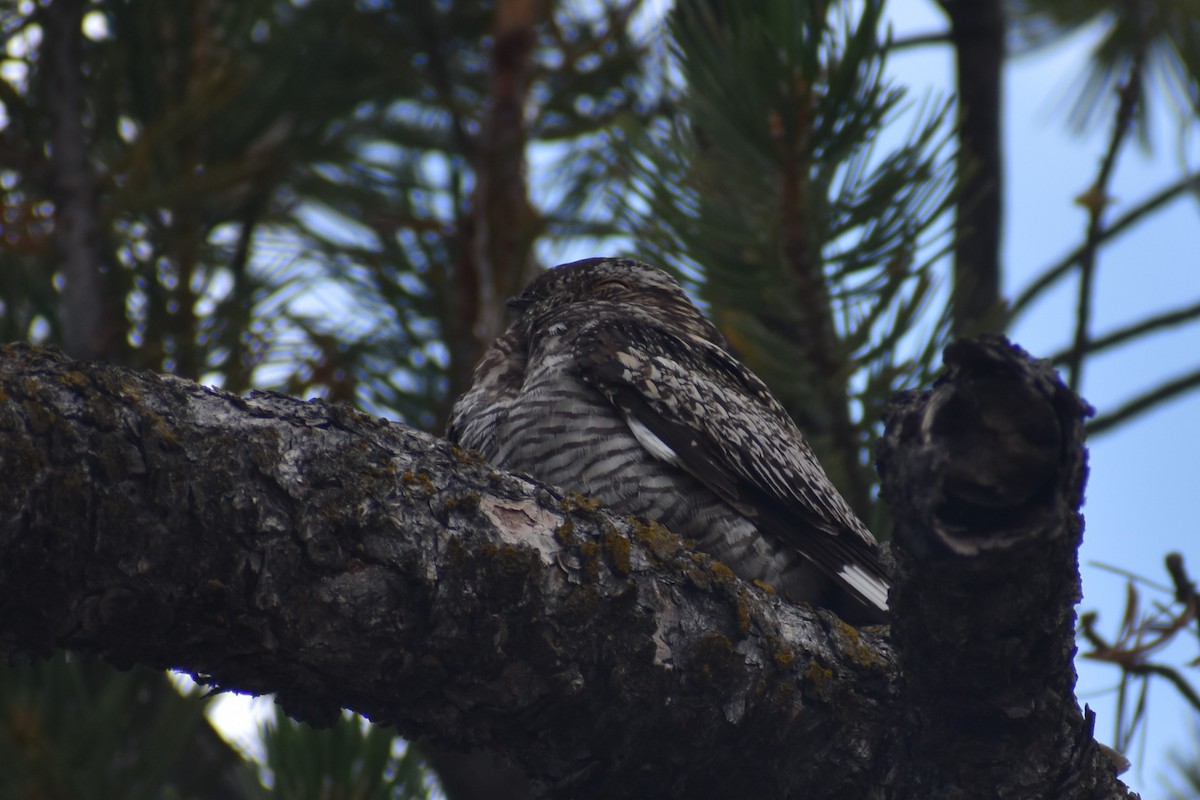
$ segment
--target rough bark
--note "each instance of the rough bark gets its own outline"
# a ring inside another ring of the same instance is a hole
[[[1000,337],[952,345],[946,352],[947,372],[931,392],[903,396],[893,404],[879,454],[885,497],[895,515],[896,587],[892,595],[892,638],[910,726],[896,760],[905,770],[903,797],[975,797],[981,785],[992,786],[995,797],[1084,797],[1111,778],[1112,766],[1097,758],[1090,712],[1082,714],[1074,696],[1074,606],[1081,596],[1076,556],[1084,525],[1079,512],[1085,476],[1083,421],[1091,409],[1063,386],[1047,363],[1034,361]],[[997,746],[1006,749],[1005,758],[996,760]]]
[[[854,630],[826,612],[792,605],[748,585],[659,527],[610,517],[586,500],[500,472],[432,437],[348,410],[266,393],[242,399],[175,378],[77,363],[22,345],[0,352],[0,651],[33,658],[60,647],[99,654],[116,663],[181,668],[226,689],[275,694],[289,714],[319,724],[346,707],[440,745],[489,750],[518,764],[543,793],[575,797],[690,797],[1127,796],[1093,742],[1070,688],[1071,620],[1082,464],[1078,408],[1056,383],[1051,401],[986,404],[990,397],[1017,398],[1041,368],[997,344],[974,358],[927,397],[909,397],[894,417],[882,458],[901,528],[894,645],[885,629]],[[991,382],[964,411],[956,388],[981,370]],[[969,555],[946,549],[947,538],[988,542]],[[973,509],[998,497],[1004,525]],[[996,445],[987,459],[959,443],[981,438]],[[971,501],[948,514],[937,494]],[[991,350],[1013,359],[1014,367],[991,367]],[[903,488],[924,474],[920,493]],[[1003,616],[1012,601],[1025,617]]]

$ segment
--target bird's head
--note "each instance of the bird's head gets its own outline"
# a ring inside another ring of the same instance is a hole
[[[558,266],[544,272],[508,303],[521,319],[535,319],[568,305],[611,304],[622,306],[626,311],[667,322],[718,344],[724,344],[723,337],[690,299],[677,281],[664,271],[636,260],[612,258],[591,258]]]

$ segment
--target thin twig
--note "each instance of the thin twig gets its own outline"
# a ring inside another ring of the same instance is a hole
[[[1087,424],[1088,435],[1092,436],[1106,431],[1152,408],[1158,404],[1200,386],[1200,369],[1165,383],[1150,391],[1136,397],[1114,411],[1097,417]]]
[[[1096,255],[1103,229],[1103,214],[1107,203],[1108,189],[1118,153],[1127,136],[1140,95],[1140,80],[1145,54],[1144,42],[1134,55],[1126,80],[1119,93],[1119,100],[1110,141],[1096,178],[1088,192],[1092,202],[1087,204],[1089,216],[1084,248],[1080,262],[1080,276],[1074,342],[1067,361],[1068,387],[1077,392],[1081,386],[1083,360],[1087,347],[1089,326],[1092,307],[1092,287],[1095,273]]]
[[[1150,676],[1158,676],[1169,681],[1188,702],[1200,711],[1200,695],[1175,667],[1149,661],[1151,655],[1169,645],[1197,619],[1197,592],[1178,553],[1170,553],[1166,558],[1166,567],[1175,588],[1160,587],[1164,593],[1172,594],[1175,602],[1184,606],[1177,612],[1156,604],[1157,613],[1149,615],[1139,613],[1138,595],[1132,579],[1128,585],[1125,610],[1116,639],[1110,643],[1096,630],[1097,614],[1091,611],[1080,616],[1080,636],[1092,646],[1092,650],[1082,654],[1084,658],[1110,664],[1120,669],[1121,677],[1117,687],[1115,742],[1119,750],[1133,739],[1138,727],[1145,719]],[[1140,677],[1141,685],[1136,704],[1130,716],[1128,707],[1132,682]],[[1149,583],[1136,575],[1137,581]]]
[[[1143,335],[1198,319],[1200,319],[1200,302],[1192,304],[1145,319],[1137,323],[1116,330],[1104,336],[1090,340],[1087,344],[1086,355],[1093,355]],[[1070,355],[1070,350],[1063,350],[1048,357],[1053,364],[1063,364]]]
[[[1126,667],[1127,673],[1135,675],[1157,675],[1166,679],[1174,685],[1179,692],[1196,710],[1200,712],[1200,696],[1175,668],[1157,664],[1139,664]]]
[[[1104,243],[1124,232],[1146,216],[1187,192],[1200,190],[1200,171],[1182,178],[1134,206],[1111,225],[1103,229],[1099,243]],[[1078,263],[1083,256],[1086,245],[1081,245],[1057,263],[1045,269],[1035,281],[1027,286],[1009,305],[1007,313],[1007,323],[1010,327],[1016,318],[1048,289],[1068,274]]]
[[[1168,592],[1172,591],[1171,587],[1165,585],[1151,580],[1132,571],[1098,561],[1088,561],[1088,566],[1124,577],[1134,583],[1143,585],[1161,592]]]
[[[1176,600],[1189,605],[1195,614],[1196,618],[1198,633],[1200,633],[1200,595],[1197,591],[1195,583],[1191,581],[1184,565],[1183,556],[1173,551],[1166,556],[1166,567],[1176,587]]]
[[[912,35],[892,40],[889,47],[889,52],[893,52],[928,45],[947,44],[952,41],[952,34],[948,31],[938,31]]]
[[[1174,583],[1176,600],[1186,604],[1197,605],[1197,590],[1186,570],[1182,555],[1176,552],[1172,552],[1167,555],[1165,560],[1166,568]]]

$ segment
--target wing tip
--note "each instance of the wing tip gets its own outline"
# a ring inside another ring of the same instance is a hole
[[[870,573],[858,564],[851,563],[843,566],[838,570],[838,575],[852,591],[868,604],[883,612],[889,611],[888,596],[890,585],[883,579]]]

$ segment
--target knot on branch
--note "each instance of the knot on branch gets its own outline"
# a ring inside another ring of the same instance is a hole
[[[1047,362],[1036,360],[1001,336],[955,342],[945,350],[946,372],[929,391],[902,395],[890,408],[878,457],[886,495],[898,519],[906,515],[921,520],[917,526],[897,526],[897,538],[912,533],[920,538],[905,543],[914,549],[941,548],[958,555],[974,555],[985,549],[1008,548],[1046,528],[1038,520],[1054,512],[1062,477],[1076,465],[1070,454],[1081,449],[1083,433],[1082,419],[1092,410],[1064,386]]]
[[[1026,797],[1038,776],[1022,769],[1046,753],[1070,754],[1055,762],[1053,784],[1063,788],[1103,768],[1094,748],[1076,748],[1078,740],[1091,741],[1090,727],[1073,699],[1074,605],[1080,595],[1076,553],[1083,525],[1078,512],[1084,476],[1083,420],[1091,409],[1064,386],[1047,362],[1035,360],[1000,336],[956,343],[945,350],[946,372],[929,391],[901,396],[891,408],[878,453],[883,495],[894,514],[895,580],[890,598],[902,705],[914,709],[913,732],[897,745],[910,771],[904,785],[970,786],[984,775],[999,797]],[[997,742],[1006,742],[1004,757],[997,757]]]

